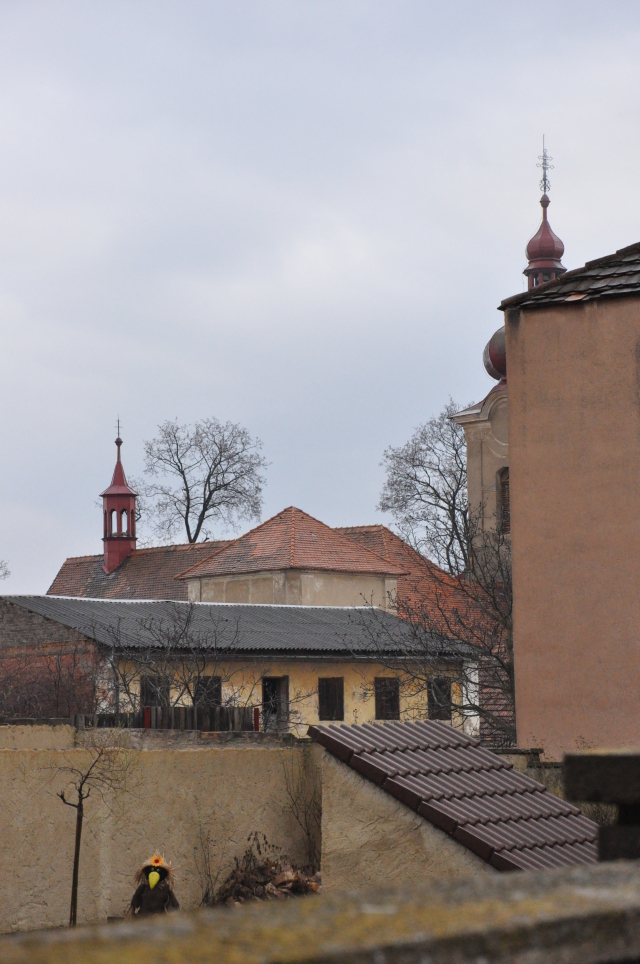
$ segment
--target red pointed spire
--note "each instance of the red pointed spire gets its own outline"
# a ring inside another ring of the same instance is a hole
[[[120,448],[124,442],[119,436],[115,441],[117,448],[117,459],[113,474],[111,485],[100,495],[103,498],[109,495],[130,495],[135,497],[137,494],[128,486],[123,466],[121,460],[121,455]]]
[[[120,449],[123,443],[119,435],[115,443],[117,447],[117,459],[113,474],[111,485],[101,493],[103,504],[104,533],[103,537],[104,549],[103,570],[108,573],[118,567],[136,547],[136,492],[128,486],[121,459]]]

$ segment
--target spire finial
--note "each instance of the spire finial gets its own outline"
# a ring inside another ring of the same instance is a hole
[[[117,447],[117,462],[120,462],[121,460],[120,448],[123,443],[120,437],[120,420],[118,415],[117,424],[117,437],[115,443]]]
[[[553,159],[548,153],[545,146],[545,140],[543,134],[543,152],[538,159],[537,167],[542,169],[543,174],[540,183],[540,188],[545,195],[550,190],[550,182],[548,176],[548,171],[554,169],[554,165],[550,163]]]

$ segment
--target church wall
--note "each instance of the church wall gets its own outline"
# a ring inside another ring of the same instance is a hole
[[[590,747],[622,747],[636,745],[640,722],[640,513],[640,303],[637,298],[615,298],[507,314],[507,354],[509,361],[509,442],[514,593],[514,634],[518,744],[543,747],[548,759],[559,759],[564,751]]]
[[[467,469],[469,508],[474,517],[481,520],[483,530],[488,531],[496,528],[496,514],[498,494],[498,472],[509,464],[508,405],[506,390],[486,399],[480,414],[473,419],[464,420],[464,425],[467,448]]]
[[[288,570],[237,575],[209,577],[188,580],[189,601],[265,604],[332,606],[359,606],[371,603],[382,608],[391,608],[388,596],[395,597],[397,580],[378,575],[313,571]]]

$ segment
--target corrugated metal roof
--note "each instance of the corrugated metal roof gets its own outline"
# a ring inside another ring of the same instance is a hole
[[[189,638],[182,645],[192,647],[196,639],[215,639],[221,648],[231,648],[238,653],[278,653],[294,655],[327,655],[349,657],[352,653],[366,655],[372,652],[371,633],[378,640],[385,639],[385,649],[393,653],[395,642],[404,647],[410,644],[410,629],[404,621],[390,613],[368,607],[326,607],[178,602],[163,600],[108,600],[48,596],[4,596],[0,598],[69,627],[102,644],[110,646],[151,647],[157,643],[159,632],[170,633],[174,636],[187,617],[191,618]],[[434,641],[434,652],[441,651],[438,643]]]
[[[337,726],[322,724],[309,727],[309,735],[339,759],[419,814],[500,871],[557,867],[575,864],[596,862],[598,826],[582,816],[576,807],[554,796],[541,785],[513,767],[510,763],[447,724],[435,721],[416,721]]]
[[[559,278],[502,301],[500,309],[544,307],[553,304],[565,302],[579,302],[598,298],[636,294],[640,293],[640,242],[619,250],[614,254],[587,263],[584,267],[567,272]]]

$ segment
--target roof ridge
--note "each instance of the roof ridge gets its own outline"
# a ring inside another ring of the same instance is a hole
[[[618,260],[632,253],[640,253],[640,241],[617,250],[611,254],[587,261],[584,265],[567,271],[558,277],[538,285],[533,288],[502,300],[497,310],[501,310],[529,299],[536,299],[539,292],[546,293],[562,286],[583,274],[599,267],[614,263]],[[544,299],[539,299],[542,303]]]
[[[307,563],[300,554],[297,538],[302,520],[313,524],[326,534],[325,538],[337,542],[342,549],[348,548],[353,554],[354,550],[363,561],[367,560],[370,566],[374,561],[378,568],[374,571],[381,573],[393,572],[398,569],[397,575],[403,574],[392,561],[354,539],[314,517],[295,506],[289,506],[269,519],[250,530],[209,556],[180,572],[174,578],[178,580],[189,578],[189,573],[200,572],[215,558],[227,553],[229,559],[234,560],[233,548],[244,540],[255,540],[256,534],[278,520],[283,520],[284,524],[289,526],[289,533],[283,533],[281,544],[287,564],[284,568],[314,569],[318,567]],[[331,565],[322,566],[322,570],[331,571]],[[241,571],[259,571],[256,567]],[[256,560],[260,559],[260,553],[256,551]],[[288,534],[288,553],[286,538]]]
[[[232,540],[225,546],[221,547],[206,558],[196,563],[174,576],[175,581],[181,579],[191,570],[204,564],[224,550],[229,549],[250,534],[257,531],[278,517],[284,514],[288,510],[285,509],[280,512],[239,536]],[[292,507],[287,507],[291,509]]]
[[[296,545],[295,540],[295,508],[291,506],[291,520],[290,543],[290,548],[289,557],[292,568],[294,567],[294,561]]]

